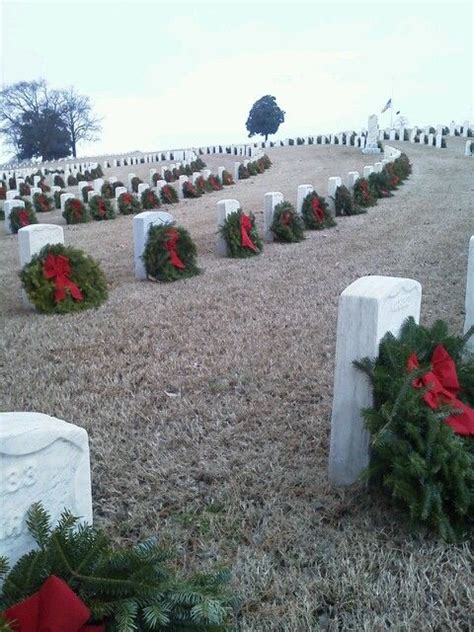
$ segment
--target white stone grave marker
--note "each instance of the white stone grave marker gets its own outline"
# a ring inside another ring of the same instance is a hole
[[[274,239],[274,235],[271,229],[275,207],[283,201],[283,194],[280,192],[269,192],[264,195],[264,242],[271,243]]]
[[[84,429],[56,418],[33,412],[9,412],[0,414],[0,505],[2,509],[0,521],[0,555],[6,556],[13,565],[22,555],[37,547],[27,531],[26,516],[31,504],[41,502],[55,524],[66,507],[83,522],[92,523],[92,504],[88,436]]]
[[[308,184],[298,185],[297,192],[297,199],[296,212],[301,215],[302,211],[303,202],[306,196],[310,193],[314,191],[313,185]]]
[[[4,229],[7,234],[13,234],[10,226],[10,217],[11,211],[15,208],[22,207],[20,208],[25,208],[25,203],[21,200],[17,200],[6,200],[3,205],[4,215]]]
[[[466,316],[465,314],[464,333],[466,333],[470,327],[474,325],[474,235],[470,238],[469,247],[466,290],[465,307]],[[467,348],[474,353],[474,336],[472,336],[468,342]]]
[[[174,224],[174,219],[172,215],[166,212],[160,211],[143,211],[133,217],[134,262],[134,270],[136,278],[142,280],[147,278],[144,262],[141,258],[145,248],[148,237],[148,232],[150,227],[156,225],[170,225]]]
[[[358,279],[344,290],[340,296],[338,312],[334,392],[331,426],[331,433],[329,463],[329,477],[331,482],[338,485],[349,485],[355,482],[369,462],[369,435],[361,414],[361,409],[372,406],[372,397],[371,388],[366,376],[353,365],[353,361],[368,357],[373,358],[377,356],[379,342],[388,331],[398,336],[401,326],[408,316],[412,316],[418,322],[420,313],[422,288],[416,280],[402,278],[378,276],[367,276]]]
[[[64,193],[60,195],[60,205],[61,213],[63,213],[65,208],[65,204],[68,199],[73,199],[75,196],[71,193]]]
[[[223,226],[228,215],[236,211],[240,208],[240,203],[234,199],[225,199],[217,202],[217,227],[218,231]],[[226,241],[220,232],[217,233],[216,248],[216,254],[219,256],[224,257],[228,255],[228,249]]]
[[[369,166],[364,166],[363,172],[363,176],[366,180],[374,171],[374,167],[371,165],[367,165]]]

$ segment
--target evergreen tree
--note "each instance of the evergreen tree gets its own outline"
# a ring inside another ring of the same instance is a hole
[[[265,95],[254,103],[250,111],[246,124],[246,128],[249,133],[249,138],[258,133],[265,137],[265,142],[268,138],[268,135],[276,133],[280,125],[285,119],[285,112],[277,105],[275,96]]]

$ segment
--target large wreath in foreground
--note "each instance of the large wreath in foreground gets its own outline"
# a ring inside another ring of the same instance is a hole
[[[200,271],[196,264],[196,247],[188,232],[184,228],[171,225],[150,226],[147,242],[142,257],[148,277],[153,280],[167,282],[197,275]]]
[[[263,249],[263,243],[259,236],[255,223],[255,217],[253,213],[245,214],[240,208],[238,210],[229,214],[220,230],[226,242],[228,250],[229,256],[233,258],[245,258],[260,254]]]
[[[274,208],[273,221],[270,229],[273,233],[276,241],[285,242],[289,243],[302,241],[304,238],[304,228],[302,218],[297,214],[295,209],[291,203],[283,201]]]
[[[98,306],[107,299],[107,283],[104,275],[96,261],[81,250],[59,244],[48,244],[24,266],[20,274],[21,281],[31,303],[42,313],[66,313],[74,311],[79,311]]]
[[[320,230],[327,228],[333,227],[337,224],[329,212],[329,208],[324,197],[320,196],[314,191],[312,191],[304,198],[302,206],[302,214],[305,228],[312,230]]]
[[[365,359],[355,364],[370,377],[374,395],[374,407],[363,411],[371,436],[371,461],[367,473],[370,481],[390,495],[407,514],[412,523],[424,525],[449,541],[473,531],[474,520],[474,354],[466,354],[464,350],[469,333],[463,338],[448,335],[447,325],[440,320],[430,329],[417,325],[411,317],[405,323],[397,340],[390,332],[382,339],[377,360]]]

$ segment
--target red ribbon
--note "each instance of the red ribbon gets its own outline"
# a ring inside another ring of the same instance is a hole
[[[165,246],[170,256],[170,261],[173,266],[180,269],[185,269],[185,265],[178,256],[176,248],[179,238],[179,234],[177,230],[171,227],[166,233],[167,237],[167,241],[165,242]]]
[[[286,211],[282,213],[280,217],[280,221],[282,225],[287,226],[291,223],[291,213],[288,211]]]
[[[423,396],[423,401],[434,411],[443,405],[449,405],[457,411],[443,420],[459,435],[474,435],[474,409],[469,407],[457,398],[460,388],[454,361],[443,346],[440,344],[435,347],[431,360],[431,370],[419,378],[414,379],[412,383],[414,388],[423,388],[428,389]],[[416,353],[411,353],[407,363],[407,370],[409,374],[420,366]]]
[[[321,223],[324,221],[324,212],[322,208],[321,207],[319,198],[315,197],[313,197],[311,201],[311,208],[313,212],[315,219]]]
[[[39,590],[30,597],[6,610],[3,614],[14,632],[105,632],[105,625],[85,625],[91,615],[90,610],[62,579],[52,575],[43,583]]]
[[[368,182],[365,180],[361,180],[360,184],[360,188],[362,193],[362,195],[365,201],[369,199]]]
[[[29,225],[29,216],[27,211],[26,210],[23,210],[19,211],[18,216],[21,226],[24,227]]]
[[[70,271],[70,265],[69,258],[63,255],[56,255],[49,253],[46,258],[43,267],[43,274],[46,279],[55,279],[55,288],[54,299],[56,303],[66,299],[66,288],[69,288],[72,297],[77,300],[82,301],[83,297],[79,288],[69,279]]]
[[[242,213],[240,217],[241,239],[241,246],[245,247],[257,252],[257,248],[251,239],[248,233],[252,227],[252,223],[250,217],[243,213]]]

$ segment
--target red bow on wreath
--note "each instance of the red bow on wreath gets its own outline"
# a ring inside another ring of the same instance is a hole
[[[369,196],[368,183],[366,180],[362,180],[360,183],[360,187],[364,200],[368,200]]]
[[[179,238],[179,234],[177,230],[172,228],[166,232],[167,238],[165,246],[169,253],[170,257],[170,261],[173,266],[180,269],[185,269],[185,265],[178,256],[176,248]]]
[[[313,212],[315,219],[321,223],[324,221],[324,212],[320,204],[320,202],[319,198],[315,197],[311,199],[311,208]]]
[[[413,380],[412,384],[414,388],[423,388],[428,389],[423,396],[423,401],[434,411],[443,405],[449,405],[457,411],[443,420],[459,435],[474,435],[474,409],[469,407],[457,398],[460,388],[454,361],[443,346],[439,344],[435,348],[431,360],[431,370],[420,377]],[[411,353],[406,366],[409,373],[419,368],[419,364],[416,353]]]
[[[252,223],[250,217],[242,213],[240,217],[241,239],[241,246],[245,247],[257,252],[257,248],[251,239],[248,233],[252,227]]]
[[[287,211],[286,211],[282,213],[280,217],[280,221],[282,225],[287,226],[291,223],[291,213]]]
[[[20,210],[18,214],[19,221],[21,225],[21,227],[24,227],[29,225],[29,216],[27,211],[25,210]]]
[[[3,614],[14,632],[105,632],[105,625],[85,625],[91,615],[90,610],[62,579],[52,575],[43,583],[39,590],[30,597],[6,610]]]
[[[78,301],[83,301],[82,293],[75,283],[69,278],[70,272],[70,265],[69,258],[63,255],[56,255],[49,253],[45,259],[43,267],[43,274],[46,279],[55,279],[55,288],[54,299],[56,303],[60,302],[66,298],[66,287],[70,290],[71,296]]]

